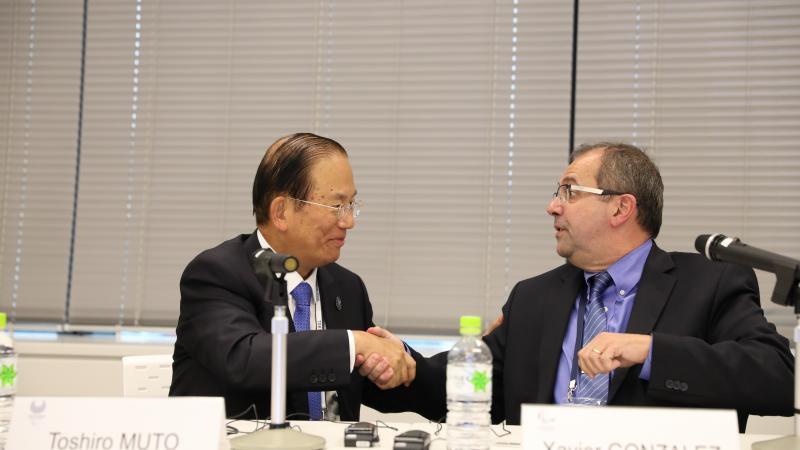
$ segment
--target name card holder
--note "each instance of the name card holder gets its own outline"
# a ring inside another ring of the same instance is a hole
[[[521,425],[522,429],[522,446],[524,450],[740,450],[737,416],[734,410],[674,408],[599,407],[555,405],[529,405],[522,405]]]
[[[142,398],[43,397],[16,397],[6,449],[14,450],[229,450],[229,444],[224,427],[225,415],[223,398],[217,397]]]

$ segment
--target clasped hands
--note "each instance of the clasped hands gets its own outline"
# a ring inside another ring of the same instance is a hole
[[[378,327],[373,327],[365,331],[353,331],[355,340],[356,353],[355,364],[361,375],[367,377],[381,389],[390,389],[402,385],[409,386],[416,376],[416,362],[405,350],[405,346],[401,340],[388,331]]]
[[[599,374],[608,373],[620,367],[630,367],[634,365],[644,363],[650,351],[652,337],[648,335],[602,332],[596,336],[578,352],[578,365],[584,373],[593,378]]]
[[[652,338],[650,335],[602,332],[596,336],[578,352],[578,365],[584,373],[593,378],[599,374],[608,373],[620,367],[624,368],[644,363],[650,351]],[[503,313],[486,329],[485,335],[490,334],[503,323]]]

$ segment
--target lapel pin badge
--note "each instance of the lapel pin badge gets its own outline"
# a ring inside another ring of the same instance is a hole
[[[338,296],[337,296],[335,301],[336,309],[339,311],[343,310],[342,309],[342,302],[340,297]]]

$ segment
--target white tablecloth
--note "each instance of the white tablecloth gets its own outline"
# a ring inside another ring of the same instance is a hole
[[[380,442],[371,448],[392,449],[395,435],[410,430],[417,429],[429,432],[432,440],[430,450],[446,450],[446,426],[429,423],[391,423],[385,424],[379,423],[379,430]],[[326,441],[326,449],[331,450],[352,449],[344,446],[344,430],[351,423],[292,421],[291,424],[303,432],[323,437]],[[499,425],[492,425],[491,449],[496,450],[521,449],[522,432],[520,426],[506,426],[505,430]],[[741,450],[749,450],[752,443],[778,437],[773,435],[740,434]],[[241,432],[248,432],[256,429],[257,425],[250,421],[235,421],[230,424]],[[259,422],[258,426],[262,426],[264,422]],[[434,434],[439,430],[438,435]]]

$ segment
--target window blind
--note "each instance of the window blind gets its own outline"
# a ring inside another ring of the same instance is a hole
[[[317,52],[318,44],[313,25],[318,6],[304,2],[220,2],[216,3],[139,1],[95,4],[89,11],[89,32],[94,38],[87,50],[86,128],[79,208],[72,315],[77,322],[167,325],[176,323],[179,297],[178,283],[182,270],[195,254],[237,234],[252,232],[256,226],[251,214],[250,195],[253,175],[267,145],[279,136],[297,130],[309,130],[313,125]]]
[[[243,1],[209,3],[143,0],[88,2],[83,117],[78,115],[83,7],[41,0],[0,4],[0,142],[4,143],[0,160],[2,227],[0,234],[0,306],[24,320],[63,321],[70,260],[72,265],[69,317],[72,324],[175,325],[178,313],[180,272],[195,254],[237,234],[253,232],[250,198],[253,174],[266,147],[281,135],[308,130],[337,139],[348,149],[364,208],[339,261],[365,278],[379,324],[401,332],[454,332],[459,314],[471,313],[493,320],[515,282],[560,265],[546,206],[567,160],[573,3],[557,1],[340,2]],[[797,133],[800,116],[798,64],[800,6],[788,1],[677,2],[584,0],[580,10],[576,142],[616,138],[649,148],[662,171],[666,186],[665,224],[658,242],[663,248],[690,251],[697,234],[719,231],[790,256],[800,256],[792,235],[799,213]],[[79,184],[75,190],[78,119],[82,119]],[[771,276],[760,274],[765,299],[771,291]],[[76,227],[71,227],[72,204],[77,194]],[[783,323],[790,319],[763,303]],[[68,251],[74,230],[74,256]]]
[[[0,76],[0,202],[0,308],[9,313],[10,319],[23,318],[31,320],[62,321],[65,312],[75,179],[81,55],[82,7],[80,3],[39,0],[3,2],[0,6],[0,56],[3,65]]]
[[[198,5],[190,2],[165,5],[145,1],[97,5],[89,9],[89,34],[94,37],[87,49],[86,114],[71,318],[81,323],[172,324],[177,316],[177,282],[184,266],[195,254],[235,234],[254,230],[248,197],[253,174],[265,147],[280,135],[308,129],[337,139],[349,149],[365,210],[344,251],[342,263],[363,276],[372,295],[377,322],[401,330],[453,330],[459,314],[475,313],[494,318],[510,287],[522,275],[553,264],[549,226],[530,234],[529,217],[547,223],[544,206],[564,156],[567,104],[552,90],[567,89],[570,8],[551,6],[548,12],[561,18],[559,23],[511,2],[499,5],[482,2],[417,3],[373,2],[369,5],[344,3],[245,2]],[[562,46],[560,52],[535,44],[543,37]],[[430,318],[421,324],[419,309],[427,308]],[[548,117],[549,112],[561,110],[562,122]],[[548,249],[546,254],[528,253],[531,248]],[[546,138],[537,135],[536,128],[550,132]]]
[[[531,221],[548,222],[544,208],[557,175],[551,169],[564,163],[568,104],[551,91],[568,92],[569,51],[569,10],[526,8],[515,3],[455,2],[406,2],[399,8],[395,2],[383,2],[380,9],[337,3],[325,26],[335,29],[335,48],[328,53],[330,95],[321,108],[330,118],[321,122],[320,132],[342,138],[349,147],[359,188],[365,204],[363,217],[353,231],[342,261],[365,278],[376,312],[376,323],[406,331],[456,330],[460,314],[475,314],[494,319],[515,281],[554,262],[549,226],[531,227]],[[545,35],[561,47],[546,50],[538,42]],[[555,110],[564,120],[546,116]],[[551,131],[549,135],[537,135],[536,129]],[[547,23],[547,15],[561,18]]]
[[[800,218],[800,153],[797,148],[800,131],[800,9],[795,1],[744,1],[706,2],[678,1],[589,1],[582,2],[578,85],[577,140],[620,139],[648,147],[661,170],[665,186],[664,225],[657,244],[667,249],[694,252],[694,239],[700,234],[719,233],[739,237],[746,243],[795,258],[800,258],[800,241],[795,236]],[[770,303],[775,276],[758,270],[763,306],[771,320],[787,329],[795,324],[793,311]]]

